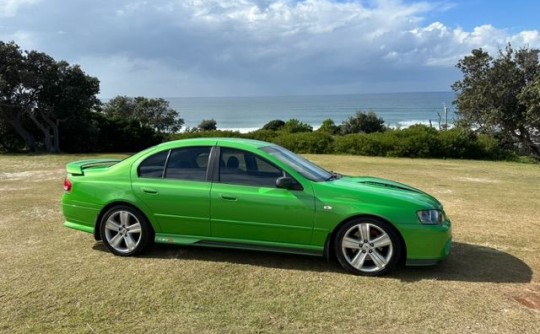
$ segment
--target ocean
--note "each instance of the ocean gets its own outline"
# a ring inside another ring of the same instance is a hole
[[[243,132],[251,131],[260,128],[269,121],[276,119],[286,120],[295,118],[316,128],[320,126],[325,119],[332,118],[337,125],[360,110],[365,111],[372,111],[384,119],[387,126],[396,127],[407,127],[414,124],[429,124],[431,119],[433,126],[438,126],[438,112],[444,118],[444,104],[448,109],[448,119],[450,124],[455,117],[454,109],[452,103],[455,98],[454,92],[420,92],[416,93],[390,93],[347,95],[286,96],[246,97],[206,97],[166,98],[170,103],[171,108],[177,110],[185,122],[185,127],[195,127],[204,119],[216,119],[218,129],[235,130]]]

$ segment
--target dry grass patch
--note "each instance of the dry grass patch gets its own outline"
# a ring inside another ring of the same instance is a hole
[[[183,332],[234,333],[241,332],[284,333],[385,332],[424,333],[432,332],[517,333],[539,333],[540,313],[536,307],[540,290],[540,166],[514,163],[373,158],[346,156],[311,155],[307,157],[331,170],[353,175],[369,175],[392,179],[412,185],[434,194],[442,201],[454,224],[455,247],[449,259],[436,267],[403,269],[388,277],[378,278],[357,277],[344,273],[337,264],[309,257],[215,249],[180,247],[159,245],[142,257],[121,259],[106,252],[102,244],[94,242],[91,235],[64,228],[60,207],[64,163],[89,156],[58,156],[0,156],[0,332],[11,333],[41,332],[80,333],[141,332]]]

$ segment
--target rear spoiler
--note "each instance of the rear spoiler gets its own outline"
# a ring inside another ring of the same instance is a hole
[[[69,163],[66,166],[66,170],[68,174],[75,175],[84,175],[83,170],[88,168],[97,167],[101,167],[110,166],[115,164],[121,161],[121,159],[90,159],[86,160],[82,160]]]

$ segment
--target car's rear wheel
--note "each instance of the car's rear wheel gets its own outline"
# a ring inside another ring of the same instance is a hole
[[[148,246],[151,241],[152,231],[145,217],[135,209],[128,206],[120,205],[111,208],[103,215],[100,226],[101,237],[106,247],[113,253],[120,256],[129,256],[137,254],[141,252]]]
[[[391,271],[397,264],[400,258],[402,252],[402,248],[399,237],[393,228],[387,223],[381,220],[372,218],[359,218],[350,221],[342,225],[335,236],[334,244],[336,257],[344,269],[355,274],[360,275],[376,276],[385,274]]]

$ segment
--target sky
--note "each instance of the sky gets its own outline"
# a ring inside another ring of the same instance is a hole
[[[475,48],[482,48],[494,54],[510,42],[513,47],[540,48],[540,1],[470,0],[413,1],[408,0],[133,0],[0,0],[0,41],[15,41],[22,49],[43,51],[57,59],[80,65],[85,72],[101,81],[100,97],[106,98],[118,95],[158,97],[304,95],[434,91],[450,91],[451,84],[462,77],[455,64]]]

